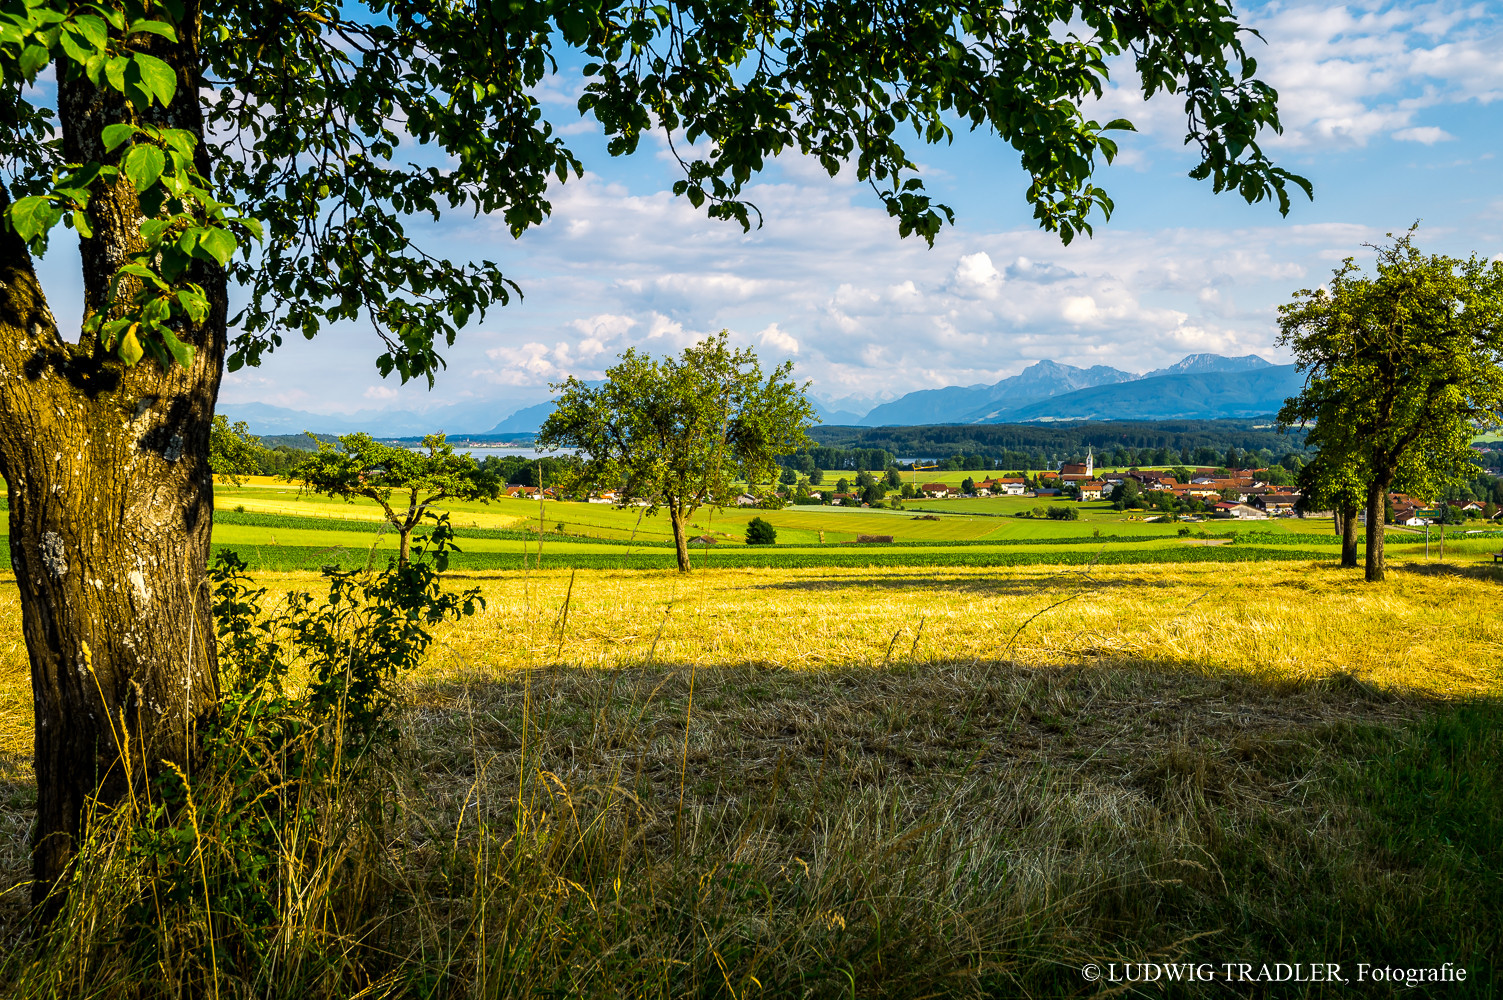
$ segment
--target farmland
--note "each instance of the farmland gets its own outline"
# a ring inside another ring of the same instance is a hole
[[[282,877],[309,901],[278,930],[277,954],[294,955],[314,936],[376,996],[423,996],[410,982],[447,983],[445,996],[1094,996],[1079,968],[1145,954],[1181,962],[1286,961],[1291,936],[1326,962],[1459,963],[1486,989],[1500,977],[1503,786],[1503,627],[1495,615],[1497,537],[1456,534],[1427,561],[1422,533],[1390,532],[1391,580],[1373,587],[1339,567],[1328,520],[1161,524],[1087,503],[1078,522],[1014,517],[1038,500],[919,501],[905,511],[814,509],[700,511],[694,529],[717,540],[694,551],[695,573],[677,574],[664,519],[595,504],[504,500],[449,509],[461,547],[448,588],[477,587],[486,604],[474,618],[440,625],[422,665],[401,678],[400,748],[374,776],[386,811],[352,820],[363,847],[341,861],[339,884],[288,856]],[[383,566],[396,547],[370,504],[333,502],[269,482],[219,488],[214,543],[245,556],[274,610],[289,591],[321,591],[320,565]],[[24,884],[30,804],[31,694],[13,582],[0,580],[0,887]],[[106,935],[81,935],[57,968],[90,967],[99,994],[128,993]],[[268,966],[267,996],[317,992],[299,965]],[[0,979],[44,996],[50,960],[25,972],[0,964]],[[749,548],[741,539],[753,515],[778,527],[778,545]],[[0,934],[17,933],[24,893],[0,894]],[[855,544],[861,534],[893,535],[893,543]]]
[[[1105,502],[1071,504],[1081,515],[1075,522],[1017,515],[1059,503],[1024,497],[913,501],[903,511],[793,505],[773,512],[743,508],[702,509],[692,518],[691,531],[714,542],[695,546],[693,563],[709,567],[918,566],[1236,562],[1267,560],[1335,560],[1340,552],[1329,519],[1280,518],[1262,521],[1158,522],[1141,512],[1118,512]],[[454,565],[475,571],[557,567],[641,569],[666,567],[672,563],[671,530],[665,516],[601,504],[504,498],[488,504],[454,504],[447,510],[462,549]],[[217,490],[215,545],[234,548],[254,565],[277,570],[313,569],[328,564],[351,566],[378,563],[396,551],[395,537],[382,527],[380,510],[370,501],[343,502],[301,492],[287,484],[268,479]],[[1503,547],[1503,535],[1478,528],[1453,528],[1446,544],[1446,559],[1476,562]],[[1424,533],[1392,528],[1387,539],[1393,559],[1426,558]],[[777,528],[777,545],[751,548],[744,544],[746,524],[760,516]],[[858,544],[860,536],[891,536],[892,543]],[[1438,528],[1430,558],[1439,559]]]

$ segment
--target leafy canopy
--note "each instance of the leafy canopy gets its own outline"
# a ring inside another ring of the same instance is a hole
[[[240,420],[232,425],[226,416],[216,415],[211,423],[209,464],[214,475],[239,486],[243,477],[258,474],[261,470],[260,456],[263,450],[259,444],[259,437],[250,434],[248,425]]]
[[[630,348],[606,374],[606,382],[594,388],[573,377],[553,387],[559,393],[556,406],[539,431],[538,448],[574,447],[580,451],[582,478],[591,485],[617,490],[617,504],[646,503],[649,513],[666,506],[677,522],[703,505],[726,502],[738,493],[737,482],[772,483],[778,472],[776,458],[807,444],[805,429],[814,418],[812,405],[791,377],[792,363],[786,361],[764,378],[756,353],[746,348],[731,351],[725,331],[685,349],[680,357],[658,360]]]
[[[1285,425],[1314,423],[1306,442],[1320,450],[1307,481],[1333,499],[1354,488],[1354,479],[1385,492],[1398,482],[1411,492],[1432,495],[1447,483],[1475,472],[1471,441],[1479,428],[1498,425],[1503,413],[1503,263],[1422,254],[1414,244],[1413,230],[1378,248],[1375,274],[1365,275],[1350,257],[1335,271],[1329,286],[1296,292],[1294,301],[1280,308],[1280,344],[1290,349],[1307,380],[1301,395],[1287,400],[1278,417]]]
[[[357,497],[373,500],[381,507],[388,521],[402,533],[404,539],[434,505],[446,500],[486,502],[499,494],[501,482],[494,472],[480,465],[470,454],[456,454],[442,433],[423,437],[424,452],[382,443],[362,433],[339,436],[337,447],[324,443],[288,474],[316,492],[348,500]],[[406,493],[406,502],[393,501],[394,494]]]
[[[1280,130],[1275,92],[1260,80],[1229,0],[1036,0],[1015,6],[918,0],[894,6],[842,0],[792,0],[754,4],[415,0],[291,0],[281,3],[204,0],[198,19],[186,23],[183,0],[11,0],[0,11],[0,113],[11,124],[0,138],[0,158],[14,202],[0,201],[8,224],[39,255],[59,222],[88,233],[90,198],[124,178],[141,196],[143,244],[116,276],[116,297],[95,321],[90,335],[131,364],[147,355],[187,365],[192,353],[176,332],[207,314],[204,290],[187,280],[189,260],[224,267],[245,295],[227,365],[255,364],[291,330],[310,338],[329,322],[368,318],[383,341],[378,370],[431,381],[460,328],[517,290],[494,261],[456,262],[422,249],[407,231],[406,217],[458,210],[500,214],[515,237],[550,215],[549,186],[584,171],[536,96],[560,65],[582,60],[585,81],[577,109],[600,123],[612,155],[632,153],[649,130],[664,130],[683,173],[673,190],[714,216],[750,226],[758,215],[745,187],[770,157],[793,150],[815,158],[833,175],[848,162],[883,202],[901,232],[932,240],[952,212],[929,197],[911,154],[914,144],[949,142],[955,124],[993,133],[1012,148],[1030,179],[1025,195],[1040,225],[1068,242],[1114,208],[1093,174],[1118,151],[1109,133],[1133,128],[1128,120],[1097,122],[1085,110],[1108,83],[1108,60],[1131,60],[1145,98],[1172,94],[1183,100],[1187,140],[1201,156],[1192,176],[1288,212],[1290,185],[1309,193],[1308,182],[1272,164],[1257,141],[1262,129]],[[27,89],[50,65],[60,80],[81,79],[126,99],[137,121],[108,125],[96,162],[66,163],[53,110]],[[160,112],[184,93],[198,95],[204,118],[204,145]],[[171,65],[164,59],[186,47],[198,54]]]

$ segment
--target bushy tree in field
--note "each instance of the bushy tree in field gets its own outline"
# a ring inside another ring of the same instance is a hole
[[[259,438],[250,434],[248,425],[244,422],[237,422],[231,425],[227,418],[221,415],[215,415],[210,430],[210,450],[209,465],[215,476],[239,486],[243,477],[261,473],[261,455],[264,450],[259,445]]]
[[[745,541],[747,545],[771,545],[776,543],[777,533],[775,528],[771,523],[760,517],[755,517],[748,523],[745,535]]]
[[[488,501],[499,496],[500,479],[469,455],[456,454],[442,433],[423,438],[424,452],[377,442],[365,433],[340,436],[337,447],[324,444],[290,472],[288,478],[297,480],[313,492],[346,499],[360,497],[374,501],[382,510],[387,521],[399,534],[399,565],[407,565],[411,534],[433,507],[446,501]]]
[[[1116,510],[1136,509],[1142,506],[1141,496],[1142,492],[1141,485],[1136,479],[1126,478],[1111,491],[1110,496]]]
[[[536,438],[539,448],[570,447],[578,450],[582,479],[593,486],[616,490],[619,504],[645,503],[647,512],[668,511],[682,573],[690,570],[686,526],[691,515],[702,506],[723,503],[737,495],[736,483],[770,482],[779,471],[775,460],[808,443],[805,431],[814,415],[804,387],[791,380],[792,362],[784,362],[765,378],[755,353],[749,349],[731,350],[725,331],[685,349],[680,357],[657,360],[630,349],[607,371],[604,383],[594,387],[572,377],[555,386],[559,398]]]
[[[1287,400],[1278,417],[1285,425],[1314,423],[1307,440],[1319,450],[1323,467],[1333,475],[1362,477],[1367,511],[1366,580],[1379,581],[1385,577],[1383,513],[1391,491],[1402,476],[1411,491],[1435,495],[1446,482],[1469,477],[1475,469],[1471,440],[1478,431],[1503,421],[1503,262],[1422,254],[1414,243],[1413,230],[1378,248],[1374,275],[1368,276],[1348,257],[1325,287],[1297,292],[1294,301],[1280,308],[1280,345],[1290,349],[1307,381],[1301,395]]]

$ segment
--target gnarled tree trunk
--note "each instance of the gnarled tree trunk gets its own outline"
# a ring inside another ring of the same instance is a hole
[[[193,756],[196,723],[214,708],[218,693],[211,601],[205,577],[212,519],[209,433],[225,348],[225,282],[221,268],[200,264],[188,277],[205,288],[212,306],[206,323],[177,333],[196,348],[190,369],[162,367],[148,358],[130,369],[94,341],[65,342],[37,281],[28,251],[17,237],[0,234],[0,467],[9,488],[10,544],[33,683],[38,814],[32,835],[35,901],[42,902],[65,871],[80,841],[91,796],[107,806],[131,794],[141,796],[163,759],[186,765]],[[121,98],[77,79],[59,85],[59,109],[66,157],[70,162],[111,162],[125,149],[106,154],[99,133],[109,123],[131,121],[188,130],[202,139],[195,38],[196,4],[189,3],[180,45],[154,38],[151,50],[179,71],[178,94],[171,107],[137,115]],[[133,186],[124,182],[95,197],[89,208],[93,237],[81,241],[86,315],[108,307],[109,280],[129,254],[140,248],[140,209]],[[208,162],[200,146],[198,170],[207,176]]]

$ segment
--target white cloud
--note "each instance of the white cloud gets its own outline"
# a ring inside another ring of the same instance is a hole
[[[772,323],[755,335],[761,344],[766,347],[772,347],[790,354],[799,354],[799,342],[793,337],[782,331],[776,323]]]
[[[991,257],[984,250],[961,256],[955,268],[954,282],[957,289],[962,294],[967,294],[990,298],[997,296],[1002,280],[1002,276],[993,264]]]
[[[1088,323],[1094,320],[1099,316],[1100,312],[1094,299],[1089,296],[1073,296],[1065,299],[1061,306],[1061,315],[1069,322],[1076,325]]]
[[[381,402],[388,402],[396,400],[400,394],[394,387],[383,385],[375,385],[367,388],[362,395],[366,399]]]
[[[1242,22],[1260,31],[1267,45],[1248,39],[1249,53],[1259,61],[1258,75],[1277,89],[1284,135],[1265,134],[1263,142],[1270,147],[1360,147],[1382,135],[1429,144],[1448,137],[1439,128],[1413,125],[1416,114],[1427,108],[1471,102],[1488,103],[1503,98],[1503,21],[1498,6],[1457,0],[1411,3],[1400,0],[1352,0],[1346,3],[1291,3],[1272,0],[1240,8]],[[1161,98],[1144,104],[1139,78],[1128,60],[1113,67],[1113,80],[1094,116],[1126,117],[1155,141],[1179,147],[1187,129],[1177,102]],[[1125,163],[1130,163],[1143,141],[1129,135],[1121,138]]]
[[[1438,127],[1429,126],[1413,127],[1399,130],[1393,133],[1393,138],[1397,140],[1415,142],[1427,145],[1432,145],[1438,142],[1455,140],[1455,136]]]

